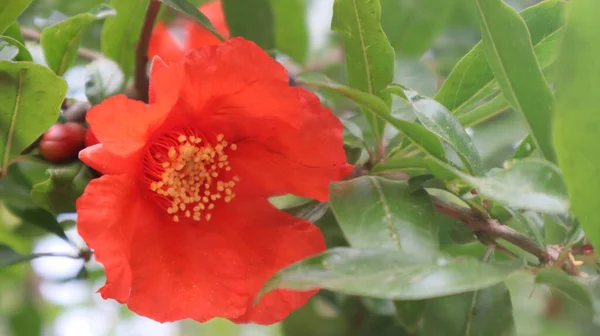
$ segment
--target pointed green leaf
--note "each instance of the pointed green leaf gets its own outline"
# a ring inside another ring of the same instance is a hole
[[[351,246],[358,248],[385,249],[399,250],[409,254],[419,254],[423,256],[433,256],[437,254],[439,247],[437,216],[430,199],[424,191],[411,193],[406,182],[396,182],[377,177],[365,176],[350,180],[330,184],[330,204],[340,226]]]
[[[7,36],[0,36],[0,54],[0,59],[7,60],[11,60],[3,57],[1,54],[3,54],[3,48],[9,47],[16,48],[16,54],[10,59],[17,61],[32,61],[32,57],[30,53],[24,45],[15,39]]]
[[[398,251],[382,250],[370,250],[346,248],[334,248],[291,265],[275,274],[264,286],[260,293],[264,294],[278,288],[305,290],[323,288],[350,295],[360,295],[383,299],[418,300],[466,292],[486,288],[501,282],[520,268],[518,264],[489,264],[483,263],[474,258],[460,258],[452,259],[444,257],[429,259]]]
[[[447,143],[454,149],[470,172],[475,175],[483,175],[484,171],[482,160],[472,140],[458,121],[445,107],[436,101],[427,97],[421,95],[414,91],[404,87],[399,86],[403,91],[404,95],[412,106],[415,114],[423,126]]]
[[[481,41],[459,61],[434,98],[449,109],[454,112],[460,109],[468,102],[479,95],[484,91],[497,83],[494,78],[494,74],[486,57],[483,44]],[[543,46],[547,40],[554,41],[556,36],[552,35],[563,26],[563,12],[565,3],[561,0],[547,0],[526,9],[519,13],[527,25],[536,53],[542,67],[549,66],[540,60],[542,54],[556,54],[556,46],[550,51],[549,45]],[[547,60],[552,60],[549,56],[543,56]]]
[[[68,243],[69,240],[64,231],[64,229],[58,222],[55,215],[41,208],[34,207],[30,204],[25,206],[14,204],[6,204],[6,206],[12,213],[23,221],[23,225],[32,225],[54,234]]]
[[[332,29],[342,34],[344,43],[346,66],[349,87],[383,98],[388,105],[391,101],[389,94],[382,91],[393,81],[394,67],[394,51],[381,27],[380,21],[381,17],[381,8],[379,0],[335,0],[332,23]],[[385,123],[363,109],[365,116],[369,122],[376,140],[382,139]]]
[[[4,267],[12,265],[17,263],[27,261],[31,259],[27,256],[22,254],[15,251],[7,245],[0,243],[0,269]]]
[[[516,330],[510,294],[506,286],[502,283],[479,291],[443,297],[429,301],[423,318],[423,325],[422,334],[429,336],[466,335],[471,336],[507,336],[516,334]]]
[[[273,14],[276,46],[278,50],[288,55],[293,59],[300,64],[304,64],[307,56],[309,44],[308,26],[306,20],[306,1],[302,0],[270,0]]]
[[[600,181],[598,177],[600,173],[600,159],[597,146],[598,132],[600,128],[600,119],[598,115],[600,78],[600,64],[597,57],[600,52],[600,22],[596,14],[600,11],[600,2],[593,0],[580,0],[570,2],[565,33],[557,63],[559,73],[556,88],[557,103],[554,123],[555,143],[560,166],[564,174],[575,214],[580,220],[581,226],[593,244],[600,244],[600,215],[598,211],[600,204]]]
[[[418,328],[421,320],[425,311],[428,301],[424,300],[416,300],[414,301],[394,301],[394,304],[396,312],[396,317],[402,326],[410,332],[414,334]]]
[[[273,13],[271,6],[271,0],[255,0],[251,1],[243,0],[222,0],[224,14],[230,31],[230,36],[241,36],[249,40],[253,41],[263,49],[268,50],[275,48],[275,27]],[[276,1],[282,2],[285,0],[277,0]]]
[[[458,118],[459,123],[465,127],[472,127],[493,117],[496,116],[505,111],[509,108],[508,102],[503,94],[499,94],[499,95],[475,108],[465,113],[459,115]]]
[[[17,41],[23,45],[25,44],[25,41],[21,31],[21,27],[17,21],[15,21],[6,29],[2,35],[5,36],[12,38]]]
[[[476,189],[480,195],[497,201],[507,206],[518,209],[525,209],[547,213],[553,213],[557,214],[568,213],[570,205],[562,175],[558,167],[547,161],[535,158],[530,158],[512,162],[506,170],[493,171],[486,177],[475,177],[464,174],[458,171],[454,172],[462,179]]]
[[[22,150],[34,141],[58,119],[60,108],[65,96],[67,88],[64,80],[57,76],[50,70],[42,65],[26,62],[13,63],[8,61],[0,61],[0,132],[1,136],[0,141],[0,172],[6,175],[7,168],[12,159],[19,155]]]
[[[476,6],[482,34],[485,53],[491,68],[504,95],[513,108],[523,116],[533,141],[545,158],[554,161],[555,157],[552,141],[551,119],[554,106],[554,98],[546,82],[534,53],[530,34],[524,21],[515,11],[501,0],[473,0]]]
[[[149,0],[129,0],[125,1],[119,0],[111,0],[109,4],[116,12],[116,16],[106,18],[101,33],[101,48],[104,55],[119,64],[126,78],[130,76],[133,70],[135,49],[143,22],[144,14],[146,8]]]
[[[225,40],[217,31],[208,18],[193,5],[186,0],[157,0],[179,12],[190,17],[212,33],[221,40]],[[225,7],[224,1],[222,1]]]
[[[20,15],[29,5],[33,0],[3,0],[0,4],[0,34],[2,34]]]
[[[44,29],[41,34],[40,39],[40,43],[44,51],[45,59],[48,65],[57,75],[62,76],[66,71],[75,61],[77,57],[77,52],[80,45],[83,33],[87,26],[95,20],[114,15],[115,12],[109,8],[105,7],[93,11],[97,14],[89,13],[85,13],[79,14],[54,24]]]
[[[321,74],[307,73],[298,77],[298,82],[304,84],[334,91],[347,97],[363,107],[363,111],[390,124],[401,132],[420,149],[434,157],[442,161],[446,161],[445,149],[439,139],[431,132],[420,125],[392,117],[388,107],[384,101],[376,96],[336,83]]]

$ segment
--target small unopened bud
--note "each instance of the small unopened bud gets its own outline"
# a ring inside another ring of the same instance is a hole
[[[69,122],[64,124],[55,124],[48,129],[43,135],[39,145],[39,151],[41,156],[48,161],[56,163],[64,162],[76,158],[80,150],[83,149],[84,145],[85,130],[82,125],[74,122]]]

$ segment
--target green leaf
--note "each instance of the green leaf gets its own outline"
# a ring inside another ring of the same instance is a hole
[[[297,77],[297,82],[307,85],[331,90],[341,94],[352,100],[363,107],[364,112],[370,114],[387,122],[400,131],[423,151],[442,161],[446,161],[446,154],[442,144],[435,135],[420,125],[395,118],[390,115],[388,106],[384,101],[376,96],[336,83],[321,74],[307,73]]]
[[[30,182],[24,174],[18,164],[9,166],[7,174],[4,178],[0,179],[0,199],[5,202],[21,204],[22,205],[27,205],[31,204],[30,189]]]
[[[340,226],[351,246],[356,248],[401,250],[407,254],[418,254],[423,257],[437,255],[439,248],[437,214],[426,192],[422,190],[411,194],[407,182],[396,182],[377,177],[364,176],[352,180],[337,182],[330,184],[330,204]]]
[[[277,49],[286,54],[300,64],[305,64],[309,46],[309,40],[308,29],[306,19],[306,2],[303,0],[270,0],[273,14],[275,37],[275,42]]]
[[[85,13],[79,14],[45,28],[42,32],[40,38],[40,43],[44,51],[45,59],[48,65],[57,75],[62,76],[66,71],[75,61],[77,57],[77,52],[80,45],[83,34],[88,25],[97,19],[101,19],[108,16],[114,15],[115,12],[106,7],[95,10],[96,14],[90,13]]]
[[[389,170],[393,170],[411,168],[428,168],[429,166],[427,161],[425,158],[417,157],[408,157],[398,156],[377,164],[373,167],[372,172],[374,173]]]
[[[183,14],[188,16],[200,24],[221,40],[225,40],[217,31],[208,18],[193,5],[186,0],[158,0],[166,5],[179,12]],[[226,1],[222,1],[224,8]],[[112,0],[117,1],[119,0]],[[147,0],[144,1],[147,2]]]
[[[254,42],[266,51],[275,48],[276,39],[275,34],[275,25],[271,3],[280,2],[285,2],[282,0],[256,0],[252,1],[242,0],[222,0],[224,14],[232,37],[237,36],[241,36]]]
[[[421,56],[432,44],[445,27],[455,4],[455,0],[381,0],[382,12],[382,26],[390,42],[397,52],[410,56]]]
[[[318,288],[323,288],[350,295],[360,295],[383,299],[414,300],[425,299],[483,289],[501,282],[520,268],[515,264],[489,264],[483,263],[474,258],[460,258],[452,259],[440,257],[433,260],[403,253],[399,251],[381,250],[366,250],[347,248],[335,248],[298,262],[276,273],[263,287],[261,295],[277,288],[283,288],[297,290],[308,290]]]
[[[480,195],[492,199],[509,207],[517,209],[525,209],[547,213],[553,213],[557,214],[568,213],[569,207],[569,200],[561,172],[556,166],[549,162],[538,158],[530,158],[513,162],[505,170],[493,171],[486,177],[472,177],[458,171],[454,172],[462,179],[476,189]]]
[[[483,164],[478,152],[470,137],[460,124],[448,110],[441,104],[433,100],[405,87],[399,86],[413,108],[415,114],[423,126],[435,134],[452,147],[460,157],[464,164],[468,167],[470,172],[476,175],[484,175]]]
[[[342,34],[344,43],[346,66],[349,86],[353,88],[382,98],[388,106],[391,102],[390,94],[382,91],[393,81],[394,71],[394,51],[381,27],[380,21],[381,15],[381,8],[379,0],[335,0],[334,5],[332,24],[332,29]],[[384,123],[377,117],[363,110],[377,142],[383,138]]]
[[[34,295],[31,293],[27,293],[25,300],[18,309],[7,316],[12,334],[13,336],[43,335],[42,326],[43,321],[41,307],[37,307],[37,300],[33,300]]]
[[[501,0],[474,0],[479,18],[485,52],[491,68],[507,100],[515,110],[521,113],[525,121],[532,139],[545,158],[555,162],[555,155],[552,142],[552,136],[551,119],[554,106],[554,98],[545,80],[534,53],[531,38],[525,22],[515,11]]]
[[[15,39],[7,36],[0,36],[0,59],[6,60],[23,61],[32,61],[32,57],[30,53],[24,45]],[[7,47],[16,48],[16,54],[11,58],[6,58],[1,55],[4,53],[4,48]]]
[[[463,57],[446,80],[434,98],[436,100],[452,111],[457,111],[466,103],[486,89],[496,83],[492,69],[488,63],[482,42],[480,42],[468,53]],[[536,55],[540,58],[544,53],[556,54],[556,49],[548,51],[550,45],[542,46],[547,40],[555,40],[553,35],[563,24],[563,11],[565,4],[562,0],[548,0],[528,8],[520,13],[528,27],[532,43],[536,46]],[[544,67],[548,65],[540,59],[540,66]],[[551,60],[551,57],[546,57],[545,60]]]
[[[329,208],[329,204],[326,202],[310,201],[310,202],[290,208],[283,210],[286,212],[291,214],[295,217],[301,218],[313,223],[314,223],[323,217]]]
[[[499,95],[479,106],[465,113],[459,115],[458,118],[459,123],[465,127],[472,127],[493,117],[496,116],[505,111],[509,108],[508,102],[503,94],[499,94]]]
[[[438,298],[428,302],[422,323],[422,334],[429,336],[463,335],[476,336],[507,336],[516,334],[516,330],[510,294],[505,284],[501,283],[479,291]]]
[[[13,63],[8,61],[0,61],[0,134],[4,134],[0,140],[0,172],[4,175],[10,162],[26,147],[34,141],[58,119],[60,108],[67,90],[65,81],[54,74],[50,69],[38,64],[26,62]]]
[[[8,246],[0,243],[0,269],[4,267],[12,265],[21,262],[27,261],[31,259],[31,258],[25,255],[18,253]]]
[[[417,300],[415,301],[395,301],[394,304],[396,312],[396,316],[398,320],[411,334],[415,333],[417,329],[425,311],[426,305],[428,301],[422,300]]]
[[[33,0],[3,0],[0,4],[0,34],[2,34],[20,15],[29,5]]]
[[[19,23],[15,20],[4,32],[2,35],[6,37],[9,37],[17,41],[24,46],[25,42],[24,37],[23,37]]]
[[[14,204],[6,204],[7,209],[22,220],[24,225],[32,225],[54,234],[65,241],[71,243],[66,235],[62,226],[58,222],[55,215],[42,208],[34,207],[30,205],[25,206]]]
[[[573,211],[580,221],[581,226],[593,244],[600,244],[600,217],[598,210],[600,203],[600,194],[596,191],[600,190],[600,159],[595,139],[597,139],[600,128],[600,120],[598,116],[598,107],[600,103],[600,96],[597,89],[600,85],[600,64],[596,57],[600,52],[600,22],[595,14],[600,10],[600,2],[592,0],[580,0],[569,3],[567,23],[557,65],[559,73],[556,88],[557,103],[554,124],[555,142],[559,165],[563,171],[573,206]]]
[[[522,159],[530,156],[535,150],[535,145],[532,140],[530,136],[527,136],[519,145],[515,151],[512,157],[512,159]]]
[[[554,269],[542,269],[536,274],[535,283],[540,284],[545,284],[560,291],[568,297],[588,309],[593,310],[593,304],[590,291],[584,285],[560,270]]]
[[[148,4],[149,0],[130,0],[126,1],[118,0],[110,0],[110,6],[117,12],[116,16],[106,18],[101,33],[101,48],[104,55],[119,64],[127,79],[133,72],[135,48],[143,22],[144,12]]]
[[[75,212],[75,201],[83,192],[84,188],[92,177],[90,171],[87,166],[78,161],[70,164],[50,167],[47,171],[49,179],[33,186],[31,193],[31,198],[35,204],[56,215],[68,212]]]

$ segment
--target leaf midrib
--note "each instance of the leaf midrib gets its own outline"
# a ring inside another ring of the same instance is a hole
[[[14,135],[16,122],[17,117],[22,93],[22,89],[23,69],[19,69],[18,74],[19,78],[18,81],[17,96],[16,94],[15,104],[11,118],[11,121],[7,135],[5,150],[2,165],[1,175],[6,174],[11,151],[12,141]]]
[[[359,33],[359,38],[361,46],[361,50],[365,66],[365,74],[367,78],[367,85],[368,93],[374,94],[371,74],[367,50],[364,39],[363,31],[359,14],[358,9],[356,4],[356,0],[352,0],[353,8],[358,29]],[[375,126],[373,130],[376,138],[380,138],[379,130]],[[373,116],[373,125],[376,126],[378,122],[377,116]]]

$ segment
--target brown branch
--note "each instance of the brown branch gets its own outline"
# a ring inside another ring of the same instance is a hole
[[[97,52],[89,49],[83,48],[79,48],[77,52],[79,56],[83,58],[91,61],[102,58],[103,54]],[[41,34],[37,30],[29,28],[22,27],[21,32],[24,38],[35,41],[39,41]]]
[[[558,261],[560,253],[554,248],[550,246],[545,250],[534,243],[530,238],[515,230],[507,226],[500,223],[495,219],[486,217],[474,210],[441,200],[441,199],[433,197],[433,201],[434,207],[438,213],[442,214],[461,222],[468,226],[471,231],[485,244],[489,244],[496,239],[502,239],[537,257],[541,263],[546,264],[553,265]],[[559,264],[565,271],[572,275],[581,275],[582,273],[567,259],[563,265]]]
[[[156,18],[160,9],[161,3],[157,0],[151,0],[147,7],[144,20],[139,39],[137,44],[136,53],[135,78],[135,89],[138,100],[139,99],[147,102],[148,98],[148,94],[149,80],[147,75],[148,49],[152,32]]]
[[[65,104],[67,105],[62,115],[67,121],[71,121],[80,122],[84,121],[87,111],[91,109],[92,105],[88,102],[77,101],[71,104]]]

